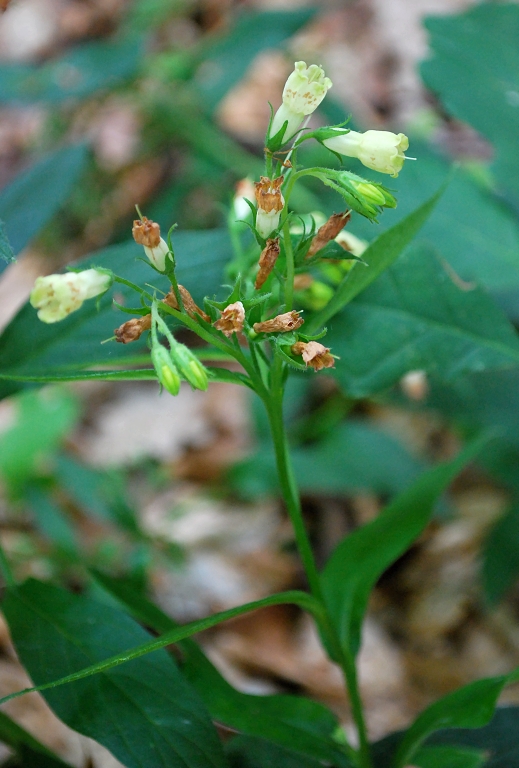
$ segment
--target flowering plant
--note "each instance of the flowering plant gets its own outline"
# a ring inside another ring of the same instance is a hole
[[[334,154],[358,159],[366,168],[395,177],[403,168],[409,140],[402,134],[370,130],[362,134],[337,125],[305,132],[305,121],[321,103],[332,84],[319,66],[297,62],[284,88],[282,105],[272,118],[265,137],[265,170],[243,199],[237,200],[228,216],[234,255],[226,270],[232,281],[223,298],[206,296],[201,308],[193,296],[196,286],[180,284],[174,227],[162,238],[159,225],[139,212],[132,229],[134,241],[143,248],[153,282],[141,285],[103,267],[38,278],[30,299],[42,323],[56,325],[81,309],[85,301],[104,295],[112,285],[122,286],[135,298],[131,306],[114,303],[120,311],[133,316],[118,325],[109,341],[114,347],[136,343],[144,336],[148,342],[147,368],[81,371],[54,376],[14,374],[13,379],[37,382],[82,379],[152,379],[171,396],[178,395],[182,382],[202,391],[213,381],[224,381],[249,388],[261,400],[269,421],[280,486],[309,588],[281,593],[178,627],[154,605],[100,573],[96,581],[136,618],[161,634],[151,639],[111,606],[94,607],[87,597],[72,606],[73,597],[32,583],[16,585],[5,557],[0,554],[9,589],[4,609],[15,639],[48,631],[53,636],[40,612],[45,599],[53,600],[86,636],[65,675],[42,679],[34,672],[35,687],[9,695],[2,702],[33,690],[44,690],[58,713],[83,734],[96,735],[92,722],[106,716],[93,705],[106,689],[127,700],[127,676],[152,689],[157,699],[142,713],[142,722],[157,724],[157,740],[139,742],[137,755],[127,746],[124,722],[108,731],[103,742],[129,768],[163,764],[201,768],[229,765],[210,719],[254,739],[267,739],[281,749],[292,750],[310,765],[369,768],[383,764],[377,745],[370,744],[358,682],[357,657],[361,639],[361,627],[370,592],[379,577],[418,537],[430,518],[435,500],[481,445],[476,442],[455,459],[432,469],[390,504],[377,519],[344,538],[323,568],[319,570],[302,512],[284,420],[283,396],[290,371],[325,372],[342,363],[328,339],[327,323],[396,261],[432,210],[441,191],[369,247],[347,230],[356,215],[374,223],[385,210],[398,205],[393,193],[377,179],[367,179],[343,168],[299,165],[302,144],[314,138]],[[348,739],[329,710],[303,699],[242,696],[231,689],[189,638],[198,632],[245,612],[289,602],[312,614],[327,654],[343,673],[355,726],[355,735]],[[481,725],[488,719],[502,687],[514,678],[503,674],[457,691],[425,710],[391,748],[391,767],[439,765],[433,747],[423,746],[427,737],[440,727]],[[299,182],[308,177],[336,192],[339,211],[329,216],[296,216],[292,201]],[[206,344],[201,355],[176,339],[175,331],[186,328]],[[167,657],[147,654],[178,644],[187,681]],[[452,747],[441,755],[459,765],[478,765],[462,748]],[[59,635],[52,670],[68,659],[65,630]],[[128,627],[127,644],[116,648],[108,628]],[[88,625],[100,625],[104,643],[89,642]],[[203,364],[213,354],[220,366]],[[28,611],[20,621],[20,603]]]

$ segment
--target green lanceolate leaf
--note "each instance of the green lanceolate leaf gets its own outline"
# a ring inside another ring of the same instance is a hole
[[[67,198],[84,167],[88,156],[86,145],[80,144],[63,148],[49,154],[28,169],[19,174],[0,194],[0,218],[5,224],[5,232],[15,254],[20,252],[52,217]]]
[[[445,262],[430,248],[422,245],[410,248],[374,284],[355,299],[331,322],[326,342],[340,358],[336,364],[335,374],[350,396],[363,397],[388,388],[409,370],[423,370],[441,380],[450,381],[465,373],[513,366],[519,364],[519,338],[515,330],[493,300],[479,288],[461,284]]]
[[[171,657],[163,650],[133,661],[118,669],[114,669],[59,689],[46,691],[45,697],[54,711],[67,725],[104,745],[128,768],[162,768],[166,765],[181,768],[223,768],[226,763],[217,736],[201,701],[177,669]],[[71,594],[46,584],[31,580],[8,592],[3,607],[18,654],[35,683],[68,674],[147,639],[149,635],[124,613],[81,596]]]
[[[76,373],[78,368],[101,364],[113,366],[146,351],[145,336],[131,344],[122,344],[112,341],[102,345],[102,341],[112,337],[115,329],[129,317],[113,308],[112,301],[114,291],[110,291],[99,301],[99,311],[95,300],[86,301],[81,308],[60,322],[50,325],[39,322],[35,309],[27,303],[5,330],[0,339],[0,367],[4,375],[47,376],[59,373],[65,374]],[[178,266],[177,275],[180,283],[188,289],[196,301],[201,303],[204,295],[211,295],[219,290],[224,266],[228,258],[230,246],[227,232],[223,230],[198,232],[179,232],[174,234],[174,244]],[[122,245],[114,246],[86,258],[74,265],[83,268],[94,266],[105,267],[139,285],[151,282],[166,293],[170,287],[167,280],[153,272],[142,258],[142,248],[132,241]],[[132,307],[136,302],[136,294],[129,287],[117,285],[116,294]],[[0,397],[9,394],[21,386],[6,381],[0,388]],[[135,372],[135,377],[146,377],[146,373]],[[121,372],[116,375],[125,378],[128,374]]]
[[[135,646],[109,657],[54,680],[10,694],[0,699],[0,704],[33,691],[45,691],[94,676],[144,656],[196,634],[237,616],[269,606],[284,604],[295,604],[321,618],[322,608],[311,595],[300,591],[288,591],[280,593],[215,614],[168,631],[159,637]],[[11,596],[20,594],[20,589],[10,591]],[[29,581],[29,585],[36,584],[41,588],[46,586],[36,582]],[[4,607],[4,612],[9,609]]]
[[[484,726],[492,719],[498,698],[504,686],[517,678],[517,673],[479,680],[441,698],[422,712],[404,735],[399,745],[392,763],[392,768],[402,768],[411,763],[416,752],[425,739],[434,732],[446,728],[476,728]]]
[[[334,551],[324,569],[321,578],[323,592],[330,616],[336,628],[341,644],[348,654],[357,654],[360,644],[360,634],[362,621],[371,589],[382,574],[396,559],[402,555],[420,534],[429,521],[435,503],[465,464],[473,458],[484,444],[482,440],[469,445],[455,460],[437,466],[425,473],[383,510],[374,521],[358,529],[344,539]]]
[[[332,737],[339,726],[335,716],[322,705],[300,696],[253,696],[235,690],[221,675],[194,641],[189,639],[180,642],[183,658],[182,671],[200,695],[214,720],[249,736],[263,737],[280,746],[292,750],[299,758],[303,755],[344,767],[349,765],[345,754]],[[136,619],[160,632],[166,632],[176,627],[175,623],[156,606],[135,591],[134,587],[126,582],[112,578],[95,571],[93,576],[109,594],[116,597],[132,614]]]
[[[296,751],[282,747],[266,739],[247,736],[238,736],[230,741],[226,748],[226,752],[231,768],[322,768],[322,762],[308,757],[304,758]]]
[[[516,768],[519,763],[519,707],[506,707],[497,709],[491,722],[485,727],[473,729],[454,729],[438,732],[427,742],[441,745],[462,745],[483,751],[486,755],[485,768]]]
[[[355,262],[352,267],[338,287],[334,296],[325,308],[311,318],[305,330],[309,333],[313,333],[323,325],[359,294],[375,281],[378,276],[392,264],[409,244],[418,232],[432,212],[445,189],[445,183],[432,197],[403,220],[382,234],[372,242],[363,254],[363,258],[366,263]]]
[[[495,171],[502,188],[508,190],[517,207],[519,204],[519,156],[517,152],[517,136],[519,132],[519,50],[517,43],[519,36],[519,7],[513,3],[482,3],[457,16],[428,18],[425,25],[430,35],[430,43],[433,54],[432,58],[422,64],[421,72],[426,85],[436,93],[450,114],[468,123],[492,142],[497,152]]]

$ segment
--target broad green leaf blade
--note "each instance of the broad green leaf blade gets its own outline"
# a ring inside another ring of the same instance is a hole
[[[55,680],[10,694],[0,699],[0,705],[8,701],[34,691],[45,691],[91,677],[115,668],[179,641],[243,614],[270,606],[284,604],[295,604],[315,615],[320,615],[322,611],[321,607],[309,593],[294,590],[280,593],[218,613],[171,630],[157,638],[129,649]]]
[[[261,51],[278,48],[301,27],[309,21],[315,13],[315,9],[310,8],[290,11],[268,11],[264,12],[244,11],[240,15],[236,24],[229,34],[204,51],[203,61],[195,77],[195,81],[201,92],[204,105],[212,110],[225,95],[243,76],[254,59]]]
[[[78,403],[70,393],[57,388],[42,391],[23,393],[16,401],[16,412],[14,425],[0,435],[0,475],[12,493],[20,490],[23,485],[36,471],[38,462],[50,456],[56,451],[64,438],[73,427],[79,415]]]
[[[359,420],[350,420],[316,444],[291,450],[296,480],[301,491],[306,493],[334,495],[368,490],[391,496],[403,490],[416,478],[424,466],[409,453],[403,445],[387,433]],[[245,498],[252,498],[278,492],[279,487],[274,456],[272,447],[268,444],[250,458],[234,466],[229,474],[234,488]]]
[[[7,263],[8,264],[15,260],[14,252],[6,234],[4,221],[0,220],[0,262],[4,262],[3,269]]]
[[[0,68],[0,103],[31,103],[41,101],[59,104],[72,99],[83,99],[96,92],[108,89],[112,89],[126,81],[135,74],[140,64],[142,53],[142,44],[140,40],[130,39],[119,42],[96,41],[74,47],[70,52],[59,58],[40,65],[3,64]]]
[[[162,768],[166,765],[181,768],[223,768],[226,764],[217,735],[198,696],[186,682],[167,653],[159,651],[126,665],[60,689],[47,691],[45,697],[54,711],[67,725],[104,745],[128,768]],[[69,673],[146,640],[148,634],[125,614],[115,609],[42,583],[31,580],[8,592],[3,607],[18,654],[33,680],[40,682]]]
[[[326,342],[340,358],[336,363],[335,374],[348,394],[355,397],[363,397],[385,390],[409,370],[423,370],[444,381],[453,380],[468,372],[510,367],[519,364],[519,338],[515,330],[493,300],[477,287],[471,286],[469,290],[460,286],[446,264],[427,247],[411,247],[367,290],[360,295],[332,321]]]
[[[484,726],[492,719],[498,698],[503,688],[510,679],[507,675],[475,681],[439,699],[421,713],[402,738],[392,764],[392,768],[402,768],[411,763],[416,752],[425,739],[434,732],[444,728],[476,728]]]
[[[496,605],[505,595],[519,578],[519,506],[516,504],[497,522],[491,531],[484,546],[483,553],[482,580],[486,597],[491,605]]]
[[[411,242],[431,214],[446,188],[446,181],[433,196],[404,219],[382,234],[370,244],[362,256],[368,266],[360,262],[355,262],[352,267],[338,287],[334,296],[325,308],[312,317],[308,324],[308,333],[312,333],[317,330],[379,277],[379,275],[391,265]]]
[[[69,521],[65,512],[51,497],[45,490],[36,485],[30,485],[24,488],[24,500],[33,514],[36,528],[46,539],[52,542],[60,553],[77,562],[80,558],[75,528]]]
[[[427,740],[427,745],[449,746],[459,750],[460,746],[481,751],[486,755],[485,768],[516,768],[519,764],[519,707],[506,707],[497,709],[491,722],[482,728],[468,729],[451,729],[437,732]],[[373,753],[377,768],[390,768],[392,756],[398,743],[402,738],[402,733],[394,733],[373,745]],[[418,765],[417,758],[430,746],[426,746],[419,750],[412,762]],[[443,763],[440,768],[450,768],[450,763]]]
[[[17,753],[24,757],[30,752],[33,762],[29,764],[35,768],[70,768],[69,764],[62,760],[48,748],[40,742],[17,723],[7,716],[4,712],[0,712],[0,741],[12,748]]]
[[[0,192],[0,217],[5,223],[6,234],[15,253],[19,253],[52,217],[66,200],[84,167],[88,156],[87,147],[84,143],[63,148],[49,154],[32,166],[18,175],[11,183]]]
[[[519,7],[513,3],[483,3],[471,8],[465,13],[455,16],[427,18],[425,25],[430,35],[430,43],[433,54],[432,58],[422,64],[421,73],[426,85],[437,94],[448,112],[459,119],[467,122],[492,142],[497,152],[495,171],[501,186],[510,193],[515,203],[519,207],[519,155],[517,151],[517,136],[519,132],[519,49],[517,43],[519,36]]]
[[[0,366],[3,374],[48,375],[49,371],[67,373],[85,367],[99,364],[113,366],[146,350],[145,339],[127,345],[111,342],[101,345],[102,341],[113,336],[114,329],[130,317],[114,308],[112,302],[113,290],[101,299],[99,312],[95,300],[86,301],[82,308],[61,322],[50,325],[40,322],[33,307],[25,305],[0,337]],[[204,296],[217,293],[222,279],[223,268],[230,252],[229,236],[225,230],[175,233],[173,239],[178,265],[178,280],[190,290],[196,302],[201,302]],[[99,266],[111,269],[118,274],[139,285],[150,282],[165,292],[170,289],[167,280],[151,270],[148,264],[142,261],[143,249],[132,241],[127,243],[111,247],[90,256],[75,265],[80,267]],[[118,284],[116,292],[128,306],[134,306],[136,301],[135,291]],[[17,384],[5,383],[0,389],[1,396],[16,390]]]
[[[519,764],[519,707],[506,707],[497,709],[494,717],[488,725],[482,728],[468,730],[454,729],[436,734],[428,743],[456,745],[460,744],[485,751],[489,755],[484,768],[516,768]]]
[[[375,520],[356,530],[342,541],[333,552],[322,573],[321,580],[324,595],[330,616],[335,626],[341,643],[348,653],[354,655],[359,651],[361,626],[370,592],[377,580],[388,567],[405,552],[414,540],[418,537],[429,521],[435,503],[460,471],[477,453],[483,445],[483,439],[471,444],[452,461],[441,464],[426,472],[382,511]]]
[[[194,641],[189,639],[180,643],[183,656],[182,671],[201,696],[213,720],[251,736],[261,736],[277,744],[294,750],[299,756],[304,755],[320,760],[328,761],[338,766],[349,766],[346,756],[332,737],[338,727],[338,721],[332,713],[320,704],[300,696],[277,695],[273,696],[255,696],[242,693],[234,689],[221,675]],[[156,606],[143,596],[137,593],[132,585],[120,580],[109,577],[96,571],[93,576],[109,594],[119,600],[136,619],[160,632],[165,632],[176,627],[175,623]]]
[[[448,747],[436,746],[434,747],[424,747],[417,752],[413,759],[414,764],[419,768],[481,768],[486,762],[486,754],[480,750],[476,750],[459,747]]]

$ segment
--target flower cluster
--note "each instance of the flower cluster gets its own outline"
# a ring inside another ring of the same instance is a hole
[[[306,119],[318,108],[332,84],[320,66],[297,61],[283,89],[282,104],[270,120],[265,143],[265,173],[254,183],[248,178],[239,183],[229,219],[236,259],[227,272],[236,280],[226,301],[206,300],[200,307],[187,288],[176,280],[176,260],[169,233],[166,242],[157,223],[140,214],[133,223],[132,234],[161,280],[168,281],[167,290],[151,288],[152,293],[100,268],[37,278],[30,300],[42,322],[56,323],[80,308],[85,300],[104,294],[115,280],[140,293],[140,306],[128,311],[137,314],[114,330],[114,340],[124,345],[137,341],[146,333],[154,372],[163,389],[177,395],[182,378],[195,388],[205,390],[211,375],[191,350],[176,340],[167,321],[170,316],[237,361],[248,373],[250,385],[268,379],[263,367],[280,358],[282,364],[317,371],[334,367],[336,357],[319,340],[325,332],[312,336],[306,333],[303,312],[293,307],[296,300],[305,310],[318,311],[326,307],[337,285],[361,257],[367,245],[346,230],[354,212],[374,222],[383,209],[396,206],[395,197],[378,181],[364,178],[344,169],[323,167],[301,168],[296,161],[301,143],[313,138],[336,155],[357,158],[366,168],[395,177],[402,169],[408,144],[405,134],[371,130],[362,133],[337,125],[306,131]],[[336,191],[341,201],[339,212],[328,215],[297,216],[289,209],[293,187],[306,175]],[[257,243],[249,247],[242,243],[244,222],[250,227]]]

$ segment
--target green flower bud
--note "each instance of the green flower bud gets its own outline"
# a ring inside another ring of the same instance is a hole
[[[384,206],[386,202],[385,194],[375,185],[365,182],[358,182],[352,181],[351,183],[358,193],[364,197],[367,201],[379,206]]]
[[[176,342],[171,351],[172,358],[183,376],[190,383],[193,388],[203,390],[207,390],[208,384],[208,377],[206,369],[191,351],[184,345]]]
[[[180,378],[177,369],[174,364],[168,351],[162,345],[158,344],[153,346],[151,353],[151,359],[158,377],[159,382],[168,392],[174,396],[178,394],[180,389]]]

